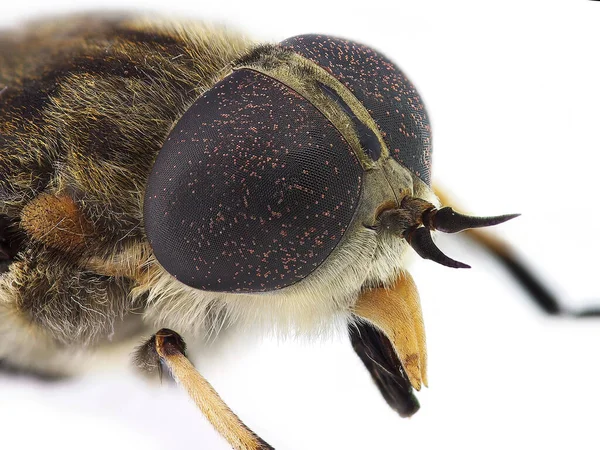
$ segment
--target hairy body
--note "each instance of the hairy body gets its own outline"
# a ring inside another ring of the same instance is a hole
[[[93,19],[85,18],[32,25],[24,31],[4,33],[0,38],[0,138],[0,214],[12,222],[20,244],[10,266],[0,277],[0,358],[12,364],[53,372],[70,372],[80,366],[79,357],[102,350],[104,343],[139,337],[145,326],[173,328],[183,333],[203,336],[231,323],[272,327],[284,333],[321,330],[339,318],[348,319],[362,288],[393,284],[403,268],[407,245],[403,240],[362,227],[361,222],[346,232],[344,244],[309,278],[279,291],[255,294],[212,293],[191,289],[170,276],[154,259],[145,235],[142,212],[144,191],[151,166],[169,131],[194,100],[227,73],[229,65],[251,51],[252,43],[239,34],[200,24],[175,24],[123,19]],[[391,174],[414,195],[435,202],[435,197],[427,185],[396,164]],[[388,185],[375,190],[381,193],[365,200],[358,214],[371,215],[380,203],[393,198]]]
[[[235,449],[272,448],[245,426],[187,360],[182,336],[203,338],[229,325],[256,326],[285,334],[321,332],[335,324],[348,325],[352,344],[389,405],[402,416],[411,416],[420,408],[412,390],[427,384],[425,333],[416,286],[405,268],[409,245],[422,257],[453,268],[469,267],[444,255],[433,243],[431,231],[453,232],[498,224],[517,216],[471,217],[441,207],[430,186],[431,136],[427,114],[415,87],[393,63],[369,47],[348,40],[318,35],[300,35],[273,45],[255,45],[238,33],[198,23],[171,23],[132,18],[86,16],[34,23],[22,30],[0,33],[0,365],[51,375],[72,374],[121,345],[130,350],[142,337],[162,328],[135,351],[138,368],[152,372],[166,365],[211,422]],[[508,257],[508,267],[521,267]],[[483,241],[497,255],[502,251]]]
[[[134,296],[133,289],[142,287],[141,273],[149,274],[153,263],[145,240],[141,209],[146,180],[155,157],[174,122],[199,95],[212,86],[225,66],[248,48],[249,42],[239,34],[200,24],[171,24],[113,18],[68,18],[52,22],[34,23],[23,30],[4,32],[0,37],[0,214],[11,221],[21,243],[10,267],[0,276],[0,358],[11,364],[53,372],[70,372],[81,354],[87,354],[103,343],[139,333],[148,295],[144,288]]]

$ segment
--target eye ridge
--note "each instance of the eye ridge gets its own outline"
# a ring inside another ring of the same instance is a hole
[[[350,107],[337,92],[318,80],[317,83],[323,92],[337,104],[349,116],[353,123],[358,134],[359,140],[361,147],[367,156],[374,162],[378,161],[382,152],[381,145],[375,134],[368,126],[359,119]]]

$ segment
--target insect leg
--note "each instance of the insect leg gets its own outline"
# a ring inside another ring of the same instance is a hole
[[[562,306],[558,299],[526,263],[517,254],[508,243],[495,236],[491,233],[487,231],[478,229],[470,229],[465,231],[467,236],[487,251],[501,263],[511,275],[531,297],[532,299],[544,313],[551,315],[560,315],[582,317],[600,317],[600,307],[592,308],[581,311],[572,311]],[[435,192],[439,199],[445,204],[451,203],[447,195],[436,187]]]
[[[272,450],[273,448],[250,430],[231,410],[220,397],[209,383],[194,367],[185,354],[185,344],[180,335],[169,329],[161,329],[145,344],[136,351],[136,364],[147,371],[153,368],[160,368],[160,363],[164,364],[178,383],[182,385],[197,406],[213,426],[229,443],[235,450]]]
[[[489,233],[479,230],[468,230],[467,235],[494,256],[508,271],[530,296],[535,303],[546,313],[550,315],[560,315],[582,317],[587,317],[600,316],[600,308],[591,308],[580,311],[573,311],[563,307],[557,298],[511,248],[509,244],[494,236]]]
[[[515,279],[528,293],[537,305],[546,313],[552,315],[557,315],[564,312],[557,299],[549,290],[514,253],[508,244],[502,241],[489,233],[478,230],[469,230],[467,235],[495,257],[508,271]]]
[[[420,390],[422,384],[427,385],[427,361],[425,335],[418,292],[411,275],[404,271],[398,278],[391,288],[377,288],[363,291],[353,309],[353,313],[378,328],[388,338],[396,352],[404,370],[411,384],[416,390]]]

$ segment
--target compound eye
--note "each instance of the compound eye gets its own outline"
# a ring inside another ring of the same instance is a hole
[[[225,78],[197,100],[176,125],[158,155],[147,184],[144,208],[145,229],[157,259],[165,269],[183,283],[198,289],[222,292],[256,292],[280,289],[304,279],[321,264],[338,244],[351,221],[360,197],[363,170],[350,147],[333,125],[308,101],[289,88],[275,80],[252,70],[242,69]]]
[[[428,116],[420,96],[410,81],[398,67],[382,54],[365,45],[344,39],[323,35],[299,35],[283,41],[282,46],[299,54],[316,63],[330,72],[354,94],[371,115],[379,127],[392,157],[419,177],[425,184],[430,184],[431,160],[431,133]]]

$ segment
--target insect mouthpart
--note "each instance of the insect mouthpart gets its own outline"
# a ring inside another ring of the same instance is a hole
[[[21,233],[17,228],[17,221],[5,215],[0,215],[0,275],[8,271],[10,266],[18,252],[20,251],[23,240]]]
[[[435,245],[431,235],[431,231],[440,231],[446,233],[454,233],[473,228],[487,227],[502,223],[519,216],[521,214],[511,214],[487,217],[469,216],[456,212],[450,207],[437,208],[432,204],[420,198],[408,196],[403,198],[399,208],[391,208],[385,209],[379,214],[376,225],[372,228],[385,233],[389,233],[404,238],[419,256],[452,268],[470,268],[470,266],[448,257]]]

